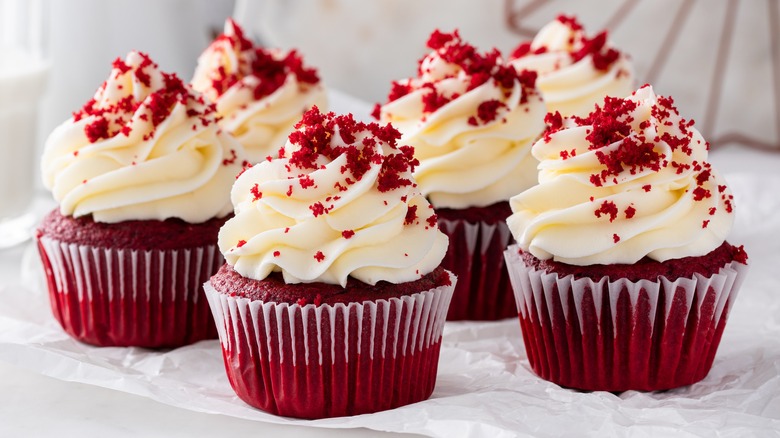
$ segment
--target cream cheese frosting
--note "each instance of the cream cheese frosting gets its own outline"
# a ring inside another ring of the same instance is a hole
[[[422,59],[417,77],[394,82],[386,104],[376,109],[374,115],[383,122],[389,122],[402,132],[401,143],[412,145],[420,162],[414,174],[423,192],[436,208],[458,208],[481,207],[508,200],[510,196],[536,183],[536,160],[530,155],[530,147],[544,129],[545,106],[535,86],[536,73],[532,72],[517,72],[503,61],[497,49],[485,54],[478,53],[474,47],[463,42],[457,31],[449,34],[435,31],[428,42],[431,53]]]
[[[47,139],[41,165],[44,186],[52,192],[62,214],[77,217],[91,214],[95,221],[111,223],[128,220],[162,220],[175,217],[194,224],[230,214],[231,206],[228,197],[235,176],[242,168],[244,153],[240,144],[218,128],[214,107],[174,75],[162,72],[148,56],[139,52],[130,52],[124,60],[118,58],[114,63],[110,76],[81,110],[55,129]]]
[[[680,116],[671,98],[655,95],[651,86],[645,85],[626,99],[606,98],[603,104],[585,118],[563,118],[558,114],[548,116],[549,131],[533,147],[532,152],[539,161],[539,184],[513,197],[509,202],[514,213],[506,220],[520,248],[540,259],[550,259],[574,265],[615,264],[632,264],[646,256],[657,261],[705,255],[723,243],[733,225],[733,198],[724,180],[708,162],[708,144],[690,122]]]
[[[581,24],[573,17],[561,15],[541,29],[532,41],[520,44],[510,56],[510,64],[519,70],[531,70],[538,73],[537,85],[542,94],[549,112],[557,111],[566,116],[574,115],[585,116],[594,110],[594,105],[601,102],[605,96],[626,97],[634,90],[634,73],[632,63],[628,56],[614,48],[608,40],[608,33],[604,30],[592,38],[587,37]]]
[[[315,105],[324,109],[327,104],[326,92],[315,69],[304,67],[301,56],[295,51],[284,52],[280,50],[257,47],[245,37],[243,31],[232,19],[228,19],[223,32],[201,55],[191,83],[194,88],[203,93],[216,104],[217,110],[222,117],[221,126],[233,135],[244,147],[251,162],[258,162],[269,156],[275,157],[280,147],[284,145],[287,136],[303,113]]]
[[[436,214],[413,180],[412,171],[417,163],[410,146],[396,146],[400,133],[391,127],[356,122],[352,117],[323,114],[315,107],[303,116],[276,159],[268,159],[249,168],[237,179],[231,193],[235,214],[221,229],[218,244],[227,262],[244,277],[261,280],[273,272],[281,272],[286,283],[323,282],[345,286],[349,276],[372,285],[381,280],[397,283],[417,280],[439,266],[448,246],[447,237],[438,229]]]

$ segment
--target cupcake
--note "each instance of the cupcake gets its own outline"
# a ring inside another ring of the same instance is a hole
[[[50,134],[46,142],[41,169],[45,187],[51,190],[59,207],[46,216],[37,231],[37,241],[55,317],[70,336],[87,343],[102,346],[174,347],[217,336],[201,285],[224,263],[217,247],[217,232],[231,210],[228,193],[243,163],[243,147],[217,127],[215,108],[173,74],[163,73],[147,55],[132,51],[125,59],[115,60],[110,76],[84,106]]]
[[[243,31],[232,19],[227,19],[224,30],[201,55],[191,83],[196,90],[205,94],[211,101],[216,103],[217,112],[222,118],[219,124],[242,144],[250,161],[254,163],[264,160],[268,156],[276,157],[280,147],[284,146],[288,134],[304,112],[315,105],[323,109],[327,104],[326,94],[316,70],[305,66],[301,57],[295,50],[285,52],[280,50],[258,47],[245,37]]]
[[[505,252],[519,308],[523,337],[531,367],[539,376],[563,386],[587,390],[663,390],[691,384],[703,379],[710,370],[728,315],[747,270],[747,256],[743,248],[725,242],[734,220],[733,198],[724,180],[708,162],[708,144],[689,120],[681,118],[671,98],[656,95],[647,84],[625,99],[608,98],[586,117],[561,118],[559,114],[549,117],[550,128],[533,147],[533,155],[540,160],[539,185],[512,198],[509,226],[517,242]]]
[[[626,97],[635,89],[633,68],[630,57],[613,47],[608,39],[608,33],[605,29],[590,39],[585,35],[583,26],[572,16],[561,15],[541,29],[533,40],[521,43],[510,55],[510,64],[520,71],[531,70],[538,73],[537,85],[542,94],[549,112],[559,112],[565,116],[575,115],[585,117],[607,96],[616,97]]]
[[[444,323],[456,278],[439,265],[447,249],[447,237],[438,230],[436,216],[411,176],[416,164],[411,146],[396,146],[401,134],[391,127],[356,122],[350,115],[323,114],[315,107],[303,116],[276,159],[264,161],[246,170],[236,181],[231,194],[236,213],[220,230],[219,245],[227,264],[204,286],[217,324],[228,378],[237,395],[248,404],[273,414],[303,418],[322,418],[376,412],[424,400],[433,392]]]
[[[505,63],[497,50],[482,54],[461,39],[457,31],[450,33],[435,31],[426,45],[433,51],[421,59],[417,77],[394,82],[386,104],[376,107],[374,115],[383,122],[391,122],[402,134],[401,143],[413,146],[420,163],[414,174],[422,192],[436,209],[440,227],[450,238],[449,250],[442,264],[457,275],[459,279],[448,316],[450,320],[492,320],[516,316],[517,312],[504,264],[503,253],[512,238],[504,222],[511,212],[508,201],[511,196],[536,183],[536,161],[530,153],[530,147],[544,129],[545,107],[535,87],[536,74],[532,72],[517,72]]]

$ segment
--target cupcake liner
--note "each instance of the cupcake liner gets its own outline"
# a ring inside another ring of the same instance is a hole
[[[177,250],[138,250],[107,248],[63,242],[42,235],[37,242],[44,269],[53,314],[66,332],[80,341],[99,346],[132,346],[156,348],[181,346],[205,339],[216,338],[217,332],[200,285],[217,271],[224,260],[215,245]]]
[[[588,390],[624,391],[629,390],[662,390],[688,385],[703,379],[710,370],[731,307],[747,271],[747,265],[731,262],[708,278],[696,273],[692,278],[679,278],[673,281],[661,276],[656,281],[644,280],[633,282],[626,279],[610,280],[606,277],[596,282],[588,278],[575,279],[571,274],[560,279],[556,273],[548,273],[525,265],[514,244],[505,253],[518,307],[520,323],[527,354],[532,368],[540,377],[566,387]]]
[[[427,399],[434,390],[442,332],[453,290],[452,285],[396,298],[345,304],[303,305],[257,301],[217,292],[209,282],[204,286],[217,326],[222,346],[224,362],[229,380],[237,395],[248,404],[273,414],[302,418],[321,418],[352,415],[381,411]]]
[[[493,224],[483,222],[473,223],[463,220],[452,220],[439,217],[438,223],[440,228],[450,239],[449,248],[442,262],[443,267],[455,273],[458,277],[458,282],[455,288],[454,298],[447,317],[448,320],[497,320],[517,316],[516,306],[504,259],[503,252],[510,243],[511,233],[504,220]]]

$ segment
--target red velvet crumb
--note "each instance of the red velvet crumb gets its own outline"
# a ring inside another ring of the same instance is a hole
[[[405,218],[404,225],[410,225],[414,223],[417,219],[417,205],[412,205],[408,207],[407,212]]]
[[[608,216],[611,223],[617,218],[618,213],[618,209],[614,202],[610,201],[604,201],[598,209],[596,209],[594,213],[597,218],[599,218],[603,215]]]
[[[223,66],[219,66],[216,71],[212,72],[211,85],[218,97],[224,94],[227,90],[247,77],[254,76],[257,80],[252,91],[254,98],[258,100],[271,94],[281,87],[289,75],[294,75],[297,81],[302,84],[316,84],[320,81],[316,69],[305,67],[299,54],[294,49],[283,55],[277,55],[261,47],[254,45],[252,41],[246,38],[242,29],[238,24],[230,20],[235,35],[220,34],[213,42],[210,49],[215,50],[222,50],[221,45],[226,44],[243,55],[239,60],[239,65],[235,72],[228,73]]]

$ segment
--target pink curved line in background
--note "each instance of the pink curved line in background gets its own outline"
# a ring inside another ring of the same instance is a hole
[[[702,132],[706,139],[713,137],[714,124],[718,111],[725,81],[725,72],[730,53],[736,20],[737,8],[737,0],[728,0],[726,12],[718,45],[719,49],[717,55],[710,87],[709,97],[702,125]]]
[[[682,30],[684,22],[690,14],[693,4],[693,0],[684,0],[674,17],[673,22],[662,43],[648,71],[644,82],[652,84],[656,82],[668,59],[672,51],[671,49],[675,44]]]

